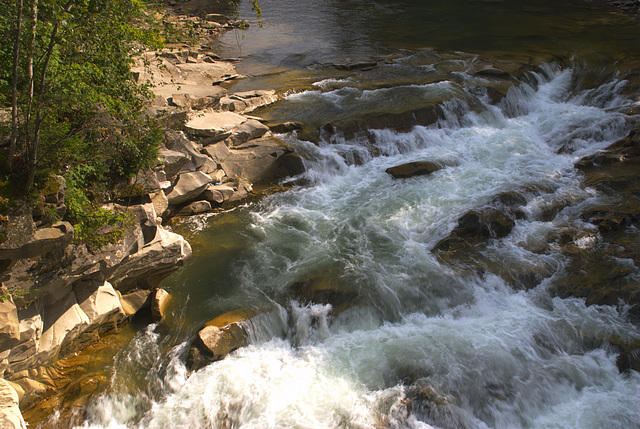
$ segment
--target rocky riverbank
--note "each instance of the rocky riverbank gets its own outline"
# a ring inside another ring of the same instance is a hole
[[[220,59],[205,42],[223,31],[244,25],[218,13],[197,17],[175,14],[170,16],[175,24],[196,29],[197,45],[175,45],[158,52],[149,52],[138,58],[132,70],[138,82],[150,84],[155,97],[148,109],[149,114],[158,118],[166,125],[165,138],[160,144],[160,158],[155,168],[143,172],[132,182],[127,195],[108,195],[107,208],[128,214],[122,240],[96,249],[74,241],[74,227],[67,221],[48,224],[26,208],[8,219],[7,239],[0,247],[0,269],[3,285],[0,311],[0,426],[4,428],[26,427],[20,411],[34,407],[56,392],[65,391],[72,379],[64,376],[56,362],[97,343],[102,335],[127,322],[140,311],[151,309],[155,318],[160,319],[168,296],[159,287],[161,280],[184,264],[191,257],[191,247],[184,238],[163,226],[175,218],[231,207],[254,196],[253,186],[264,188],[304,170],[301,158],[275,137],[260,118],[249,116],[251,110],[278,99],[273,91],[228,92],[224,83],[240,78],[231,60]],[[59,186],[43,198],[63,214],[66,209],[64,179],[58,177]]]

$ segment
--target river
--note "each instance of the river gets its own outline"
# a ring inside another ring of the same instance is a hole
[[[279,136],[304,156],[307,170],[291,189],[221,214],[196,217],[175,228],[193,243],[194,259],[161,285],[174,295],[170,314],[163,324],[138,324],[133,339],[118,352],[108,370],[108,385],[78,412],[80,428],[640,428],[640,373],[619,368],[617,344],[639,344],[640,332],[624,302],[587,306],[585,299],[558,294],[556,285],[584,278],[572,276],[566,241],[577,253],[596,249],[602,238],[598,229],[580,215],[618,196],[586,185],[574,163],[626,136],[637,121],[623,107],[637,101],[637,84],[624,79],[640,66],[640,33],[637,20],[616,10],[581,1],[509,1],[261,0],[264,27],[225,35],[218,43],[223,56],[243,58],[237,68],[252,78],[239,81],[232,90],[272,88],[286,95],[279,102],[254,113],[273,121],[304,121],[304,130]],[[271,309],[250,323],[250,345],[191,373],[184,366],[189,344],[199,326],[216,316],[238,308]],[[450,251],[441,246],[467,212],[497,207],[514,216],[511,230]],[[428,175],[397,180],[384,171],[390,167],[421,160],[439,161],[447,167]],[[626,266],[625,279],[638,289],[640,272],[634,258],[612,257],[605,264]],[[302,281],[328,288],[328,299],[309,300],[293,291]],[[520,199],[516,208],[498,202],[503,195]],[[631,225],[627,236],[638,234]]]

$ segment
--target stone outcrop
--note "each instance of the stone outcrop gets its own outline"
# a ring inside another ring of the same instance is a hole
[[[37,403],[50,390],[46,375],[33,369],[49,365],[59,357],[83,349],[102,334],[123,322],[149,303],[148,296],[164,277],[178,268],[191,254],[190,246],[182,237],[166,230],[158,224],[154,204],[148,203],[127,207],[113,205],[113,210],[127,210],[131,220],[122,239],[117,243],[107,245],[99,249],[89,250],[85,245],[73,242],[73,228],[67,222],[61,222],[50,227],[31,230],[31,235],[18,240],[7,240],[1,256],[10,262],[4,272],[5,299],[0,304],[0,317],[2,321],[0,332],[0,370],[4,378],[19,387],[18,395],[22,407]],[[26,226],[21,231],[30,230],[28,219],[19,221]],[[15,304],[11,295],[18,298]]]

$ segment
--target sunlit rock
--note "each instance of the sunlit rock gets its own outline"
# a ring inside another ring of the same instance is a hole
[[[199,196],[208,184],[212,182],[211,177],[206,174],[199,171],[180,174],[176,183],[171,191],[167,196],[168,201],[170,205],[178,205],[193,200]]]
[[[151,310],[152,317],[155,321],[159,321],[163,319],[166,313],[168,305],[171,300],[171,295],[165,290],[161,288],[157,288],[152,297]]]
[[[10,383],[5,380],[0,378],[0,426],[4,429],[26,429],[26,425],[19,408],[18,395]]]
[[[221,140],[230,136],[233,129],[246,122],[247,118],[232,112],[208,112],[195,115],[185,124],[185,131],[190,134],[200,137],[213,137]]]

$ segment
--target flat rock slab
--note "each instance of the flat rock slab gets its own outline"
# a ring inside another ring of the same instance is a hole
[[[185,131],[193,135],[201,137],[216,137],[225,138],[231,135],[231,131],[247,121],[247,118],[232,112],[207,112],[196,115],[185,124]]]

